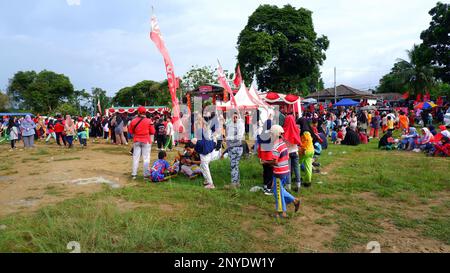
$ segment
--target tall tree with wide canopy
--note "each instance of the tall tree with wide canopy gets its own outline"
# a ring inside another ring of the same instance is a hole
[[[329,39],[325,36],[318,37],[314,29],[311,11],[303,8],[297,9],[290,5],[286,5],[282,8],[270,5],[260,5],[249,18],[247,25],[240,34],[238,40],[238,61],[241,66],[244,79],[248,84],[251,80],[253,75],[256,74],[259,87],[263,90],[272,90],[284,93],[302,93],[306,94],[318,88],[320,84],[320,76],[319,67],[326,58],[325,52],[329,46]],[[302,90],[306,88],[310,90]]]
[[[438,2],[436,6],[428,12],[432,16],[432,20],[428,29],[422,32],[420,37],[423,41],[420,47],[422,57],[420,61],[424,64],[431,64],[434,68],[436,77],[446,83],[450,83],[450,4]]]
[[[72,84],[67,76],[50,71],[44,70],[39,73],[33,71],[17,72],[10,81],[8,88],[8,95],[12,98],[12,102],[16,104],[23,110],[30,110],[39,113],[50,113],[60,104],[68,100],[72,96],[74,89]]]

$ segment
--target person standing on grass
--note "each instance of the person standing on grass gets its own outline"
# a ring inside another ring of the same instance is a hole
[[[301,134],[301,138],[300,155],[301,163],[304,167],[305,171],[305,178],[304,183],[305,187],[309,187],[311,185],[312,179],[313,164],[314,150],[313,140],[309,131],[302,131]]]
[[[297,212],[300,205],[300,201],[285,190],[285,186],[289,177],[290,170],[289,169],[289,155],[288,148],[282,137],[284,130],[281,126],[277,125],[273,125],[270,131],[272,136],[275,140],[272,153],[272,160],[263,162],[265,163],[273,165],[273,194],[275,198],[276,210],[277,212],[276,217],[287,218],[287,204],[294,203],[295,208],[295,212]]]
[[[21,122],[20,126],[20,130],[21,130],[25,148],[30,148],[34,147],[34,138],[36,125],[32,120],[30,115],[26,115],[25,119]]]
[[[86,129],[85,127],[87,126],[86,122],[84,122],[82,117],[80,117],[79,116],[78,121],[75,126],[77,133],[78,138],[81,145],[81,146],[86,147],[87,145],[87,135]]]
[[[296,186],[295,190],[297,193],[300,189],[301,185],[300,171],[298,149],[301,144],[300,135],[300,131],[295,122],[295,119],[293,115],[286,116],[284,127],[284,139],[288,148],[289,155],[289,159],[290,173],[289,178],[286,183],[287,190],[290,190],[291,181],[294,173],[295,177]]]
[[[54,128],[56,137],[57,145],[60,146],[61,146],[61,139],[65,147],[66,145],[66,140],[64,132],[65,130],[65,124],[61,116],[59,115],[58,114],[56,122],[54,124]]]
[[[172,150],[172,149],[174,145],[174,137],[175,133],[174,128],[171,117],[167,117],[167,123],[165,132],[166,136],[166,140],[164,148],[167,150],[167,149]]]
[[[115,124],[115,128],[114,132],[116,137],[116,144],[119,145],[128,145],[125,138],[123,129],[124,127],[124,121],[120,113],[116,117]]]
[[[257,147],[258,157],[262,163],[263,169],[263,173],[264,195],[273,195],[272,187],[273,177],[273,166],[270,164],[265,164],[264,162],[272,160],[272,152],[273,144],[271,139],[270,130],[272,126],[272,115],[270,114],[268,119],[264,123],[262,127],[261,133],[257,136],[258,148]]]
[[[9,134],[9,137],[11,145],[11,149],[16,149],[16,145],[15,144],[19,137],[19,130],[16,124],[16,121],[14,117],[10,117],[6,131],[7,134]]]
[[[226,140],[228,152],[231,162],[231,185],[225,186],[228,188],[240,188],[240,182],[239,163],[243,154],[243,147],[242,142],[245,138],[245,126],[243,121],[239,117],[238,113],[236,111],[232,117],[232,122],[227,124],[226,131]]]
[[[76,133],[75,125],[70,115],[66,115],[65,126],[64,124],[66,140],[69,145],[68,148],[72,148],[73,146],[73,139],[76,134],[75,131]]]
[[[371,120],[371,129],[370,136],[374,138],[379,138],[379,132],[381,120],[381,118],[378,111],[375,111],[374,115]]]
[[[144,179],[149,179],[151,174],[149,166],[150,164],[151,144],[152,144],[151,136],[155,134],[155,129],[151,120],[146,117],[146,111],[145,107],[141,106],[138,109],[138,116],[132,120],[128,129],[128,130],[133,137],[133,153],[132,176],[132,180],[136,179],[140,160],[141,156],[143,159],[143,167]]]
[[[164,146],[166,142],[166,128],[164,124],[164,122],[162,118],[160,118],[157,123],[156,126],[156,134],[158,149],[160,150],[164,150]]]
[[[56,142],[56,136],[54,127],[54,123],[53,119],[49,118],[48,120],[47,127],[47,135],[48,135],[46,139],[46,144],[48,144],[50,139],[53,137],[55,140]]]

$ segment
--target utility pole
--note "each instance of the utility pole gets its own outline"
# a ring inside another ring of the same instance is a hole
[[[337,102],[337,93],[336,78],[336,67],[334,67],[334,84],[335,100],[335,105]]]

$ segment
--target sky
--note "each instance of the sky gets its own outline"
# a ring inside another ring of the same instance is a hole
[[[406,51],[420,42],[420,33],[428,27],[432,17],[427,12],[436,5],[437,0],[379,0],[375,1],[347,0],[264,1],[256,0],[165,0],[131,0],[1,0],[0,5],[0,90],[6,90],[9,80],[18,71],[32,70],[39,71],[46,69],[67,75],[78,90],[99,87],[105,89],[111,97],[123,87],[131,86],[143,80],[165,80],[165,67],[161,55],[149,38],[152,5],[174,65],[176,75],[182,76],[194,65],[216,67],[218,58],[224,68],[232,71],[236,63],[237,49],[237,39],[253,11],[261,4],[283,5],[290,4],[297,8],[303,7],[312,11],[315,29],[318,35],[326,35],[330,41],[330,46],[326,53],[327,59],[321,69],[326,88],[334,85],[334,67],[337,67],[337,84],[344,84],[363,90],[377,87],[380,77],[389,72],[397,58],[407,58]]]

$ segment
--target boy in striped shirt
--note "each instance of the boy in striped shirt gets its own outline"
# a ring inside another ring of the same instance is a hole
[[[282,137],[284,131],[282,127],[278,125],[274,125],[271,129],[271,133],[274,140],[275,139],[274,147],[272,151],[273,157],[271,161],[266,161],[262,163],[269,164],[273,165],[273,183],[272,188],[274,193],[277,215],[276,213],[276,217],[287,218],[286,210],[286,206],[291,203],[294,203],[296,213],[299,209],[300,203],[299,199],[293,197],[290,193],[286,191],[285,186],[289,177],[290,170],[289,165],[289,155],[287,146]]]

